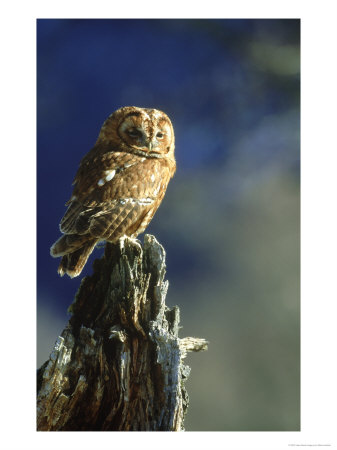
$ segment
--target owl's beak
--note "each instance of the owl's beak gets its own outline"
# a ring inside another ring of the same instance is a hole
[[[154,141],[149,141],[147,145],[147,147],[149,150],[149,152],[152,152],[153,148],[156,147],[157,147],[158,143],[155,139]]]
[[[156,139],[154,137],[152,140],[149,140],[146,142],[146,146],[149,152],[152,152],[154,148],[156,148],[158,145],[158,143]]]

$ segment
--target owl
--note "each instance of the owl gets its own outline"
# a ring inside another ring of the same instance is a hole
[[[169,182],[176,170],[174,136],[173,126],[167,115],[159,110],[136,107],[122,107],[110,115],[104,123],[94,146],[82,159],[73,183],[74,187],[71,198],[66,204],[67,210],[60,223],[60,230],[63,234],[52,246],[50,252],[53,257],[62,257],[57,273],[62,276],[66,273],[72,278],[80,274],[89,256],[99,241],[115,243],[123,236],[134,238],[143,232],[153,217],[164,196]]]

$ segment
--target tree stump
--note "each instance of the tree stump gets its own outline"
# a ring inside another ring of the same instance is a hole
[[[37,429],[41,431],[109,431],[178,431],[184,429],[184,417],[189,403],[185,383],[191,369],[182,362],[188,351],[198,351],[207,349],[207,343],[204,339],[190,338],[178,339],[179,309],[176,305],[171,310],[164,304],[169,282],[164,280],[165,272],[165,251],[152,235],[145,235],[143,248],[138,241],[126,238],[115,244],[106,244],[105,254],[93,264],[94,274],[84,278],[69,310],[72,315],[56,344],[49,358],[38,371]]]

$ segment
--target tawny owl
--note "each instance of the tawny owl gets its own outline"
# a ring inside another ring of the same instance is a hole
[[[170,179],[174,175],[176,167],[174,152],[174,131],[170,120],[166,114],[158,110],[135,107],[123,107],[111,114],[103,124],[95,145],[82,160],[75,178],[72,196],[66,204],[68,208],[60,223],[60,229],[63,234],[51,248],[51,256],[62,257],[58,270],[61,276],[66,273],[71,277],[79,276],[89,256],[99,241],[115,242],[123,236],[135,237],[144,231],[162,201]]]

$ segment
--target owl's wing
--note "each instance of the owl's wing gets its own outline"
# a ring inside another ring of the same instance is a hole
[[[112,236],[117,239],[121,235],[126,234],[130,235],[135,233],[144,222],[148,222],[157,208],[165,191],[169,178],[165,176],[168,170],[159,170],[158,161],[147,160],[142,164],[144,158],[141,159],[135,155],[123,154],[115,152],[108,163],[107,155],[103,155],[104,161],[97,159],[87,166],[87,171],[80,168],[75,179],[74,195],[68,203],[69,207],[60,224],[61,232],[68,234],[89,234],[95,238],[106,239]]]
[[[114,240],[125,234],[129,235],[138,234],[137,231],[144,220],[152,210],[155,202],[153,199],[149,199],[145,202],[138,199],[129,199],[127,200],[119,200],[112,208],[108,208],[90,217],[90,222],[89,231],[91,236],[101,239]]]
[[[105,151],[105,148],[95,147],[82,159],[73,183],[74,185],[73,196],[77,197],[84,204],[89,205],[90,203],[94,204],[99,200],[104,202],[104,197],[98,195],[105,194],[108,180],[110,186],[117,185],[120,180],[119,174],[139,162],[139,157],[135,157],[134,155],[116,150]],[[100,188],[105,185],[103,189]]]
[[[89,234],[93,237],[100,239],[106,239],[116,234],[116,239],[121,235],[126,234],[131,235],[135,233],[144,220],[154,208],[155,199],[151,198],[138,199],[130,198],[123,198],[100,203],[93,207],[85,207],[77,201],[72,201],[59,227],[63,233],[70,234]]]
[[[60,231],[67,234],[83,234],[87,233],[90,225],[88,221],[89,218],[105,210],[110,209],[116,206],[110,191],[112,186],[116,188],[118,184],[123,183],[120,174],[126,166],[131,165],[131,155],[119,152],[105,152],[101,153],[95,146],[82,160],[73,183],[74,187],[72,197],[66,204],[68,208],[60,223]]]

